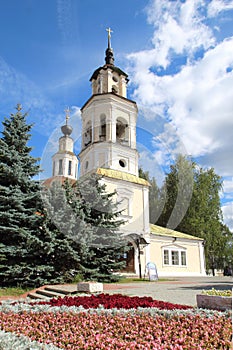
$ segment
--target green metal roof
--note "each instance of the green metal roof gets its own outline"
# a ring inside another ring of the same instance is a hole
[[[165,236],[169,237],[189,239],[194,240],[198,240],[203,241],[203,239],[202,238],[187,234],[177,231],[163,227],[151,224],[150,225],[150,232],[152,235],[161,236]]]

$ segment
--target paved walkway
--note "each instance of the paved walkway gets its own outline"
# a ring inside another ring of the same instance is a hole
[[[104,291],[110,294],[115,293],[119,293],[126,294],[131,296],[135,295],[140,296],[150,296],[155,299],[175,303],[186,305],[196,306],[196,295],[202,292],[202,290],[209,290],[213,288],[220,290],[224,290],[228,289],[232,290],[233,286],[233,277],[215,277],[211,276],[209,277],[190,277],[174,278],[174,280],[153,282],[138,282],[126,284],[114,284],[104,285]]]
[[[134,296],[150,296],[154,299],[186,305],[196,306],[196,295],[202,292],[202,290],[209,290],[213,288],[220,290],[232,290],[233,286],[233,277],[211,277],[182,277],[171,279],[166,281],[146,282],[140,282],[116,284],[104,284],[104,292],[111,294],[119,293]],[[59,288],[73,293],[77,287],[75,284],[69,285],[59,285]],[[0,301],[4,299],[19,299],[19,297],[1,297]],[[26,293],[23,297],[26,297]]]

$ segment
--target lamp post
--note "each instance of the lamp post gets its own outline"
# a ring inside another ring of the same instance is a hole
[[[140,280],[142,278],[141,267],[141,263],[140,254],[141,256],[140,251],[140,240],[138,239],[137,238],[136,243],[138,251],[138,258],[139,272],[139,276]]]
[[[135,242],[137,247],[138,253],[138,260],[139,272],[139,276],[140,280],[142,277],[141,264],[141,260],[140,255],[141,257],[141,251],[140,253],[141,249],[142,249],[148,245],[148,244],[145,240],[140,237],[135,240]]]

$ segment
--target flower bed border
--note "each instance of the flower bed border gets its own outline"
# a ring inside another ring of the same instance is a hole
[[[197,294],[196,297],[197,303],[197,307],[200,308],[208,309],[225,311],[226,310],[231,310],[232,308],[232,297],[228,297],[215,295],[199,294]]]

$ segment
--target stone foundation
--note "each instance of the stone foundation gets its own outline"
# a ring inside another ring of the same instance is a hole
[[[79,282],[77,285],[77,291],[80,292],[85,292],[92,293],[103,292],[103,283],[95,282]]]
[[[202,308],[219,310],[223,311],[227,310],[232,309],[232,297],[227,297],[211,295],[199,294],[200,295],[196,295],[197,305],[198,308]]]

